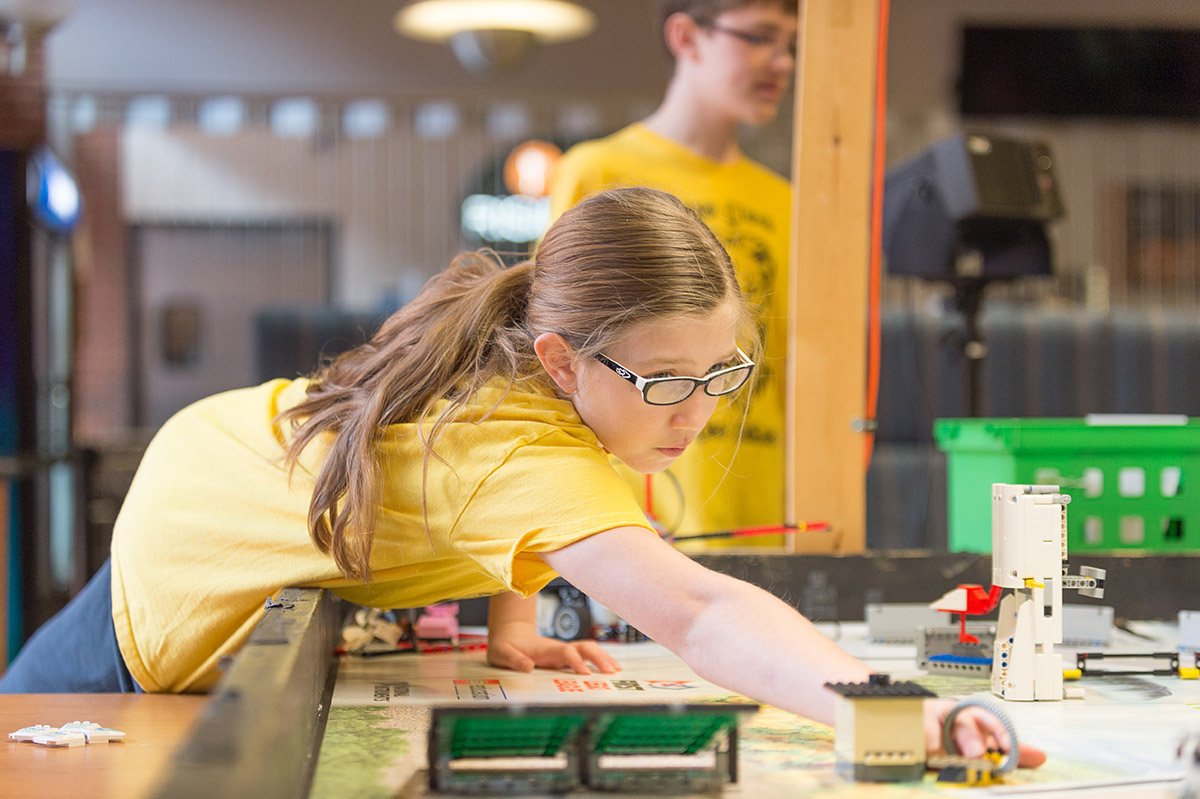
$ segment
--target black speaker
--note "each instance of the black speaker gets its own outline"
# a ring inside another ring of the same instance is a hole
[[[888,272],[951,281],[961,277],[997,279],[1051,273],[1052,261],[1050,246],[1045,234],[1045,224],[1062,216],[1063,209],[1053,172],[1053,159],[1046,144],[968,132],[940,141],[890,172],[886,178],[883,211],[883,246],[888,259]],[[977,253],[979,258],[962,259],[967,253]]]

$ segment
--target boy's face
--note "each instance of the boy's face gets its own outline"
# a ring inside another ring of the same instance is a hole
[[[745,5],[723,12],[709,22],[699,23],[691,65],[697,71],[698,85],[703,87],[705,104],[740,123],[756,125],[765,124],[774,118],[794,73],[798,24],[796,16],[774,3],[764,2]]]

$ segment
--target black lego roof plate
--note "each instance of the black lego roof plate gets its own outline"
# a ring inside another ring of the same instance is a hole
[[[853,683],[825,683],[826,687],[847,698],[898,698],[935,697],[935,693],[915,682],[909,681],[892,681],[887,674],[872,674],[868,681]]]

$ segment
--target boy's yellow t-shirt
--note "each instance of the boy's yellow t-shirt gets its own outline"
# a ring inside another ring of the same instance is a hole
[[[425,489],[428,530],[422,510],[423,447],[412,423],[386,427],[380,449],[382,493],[371,560],[374,581],[367,585],[344,579],[330,555],[320,553],[310,539],[306,519],[314,481],[327,451],[329,438],[310,443],[290,477],[283,462],[284,434],[273,417],[304,399],[308,380],[279,380],[210,397],[184,409],[167,422],[149,445],[115,525],[111,556],[113,615],[119,648],[135,681],[150,692],[206,691],[217,681],[219,660],[238,651],[263,613],[265,600],[288,586],[322,586],[353,602],[374,607],[409,607],[510,591],[532,596],[555,575],[536,553],[554,550],[600,531],[625,526],[650,527],[630,491],[612,467],[606,452],[569,403],[536,386],[484,388],[459,418],[445,426],[435,449],[447,462],[429,458]]]
[[[728,250],[744,294],[756,305],[764,348],[743,429],[741,402],[722,402],[706,429],[665,475],[652,478],[654,512],[665,524],[683,533],[719,532],[739,527],[779,525],[784,522],[784,417],[787,321],[787,270],[791,200],[790,184],[767,168],[745,157],[726,164],[703,157],[637,123],[606,137],[572,146],[556,166],[552,194],[552,214],[555,218],[584,197],[604,189],[640,184],[672,193],[695,211]],[[736,545],[780,543],[779,536],[766,539],[738,539]],[[642,496],[643,477],[627,473],[627,478]],[[679,492],[671,481],[672,475],[679,481]]]

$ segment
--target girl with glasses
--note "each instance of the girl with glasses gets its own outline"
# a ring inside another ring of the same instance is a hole
[[[110,562],[69,605],[31,639],[0,683],[0,691],[21,693],[87,690],[206,691],[216,683],[221,660],[238,652],[264,611],[264,601],[288,586],[320,586],[355,603],[375,607],[414,607],[477,596],[490,596],[487,660],[493,666],[522,671],[543,668],[614,673],[619,665],[596,641],[562,642],[537,635],[536,595],[557,573],[673,651],[707,679],[771,704],[833,723],[833,696],[825,681],[865,681],[870,669],[834,645],[791,607],[756,587],[701,567],[658,537],[610,462],[610,455],[644,473],[666,468],[690,445],[722,397],[742,387],[753,372],[754,324],[727,255],[711,232],[678,199],[650,189],[624,189],[598,195],[569,211],[549,230],[534,260],[506,269],[485,253],[462,255],[383,325],[371,341],[342,355],[310,379],[280,380],[207,398],[175,414],[150,443],[115,524]],[[982,754],[987,728],[964,722],[963,750]]]

